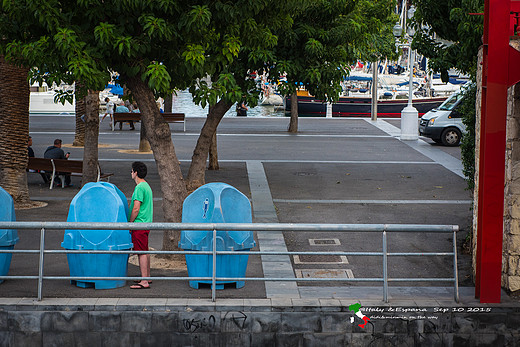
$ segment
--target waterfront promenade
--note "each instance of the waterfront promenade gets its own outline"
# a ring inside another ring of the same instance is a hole
[[[187,281],[162,281],[160,277],[188,275],[183,263],[167,270],[152,262],[151,276],[156,277],[150,290],[131,290],[128,286],[107,290],[77,288],[66,280],[44,280],[43,301],[37,302],[37,280],[8,280],[0,285],[0,345],[13,346],[40,345],[161,346],[249,346],[416,345],[449,346],[489,344],[516,346],[519,338],[520,302],[503,291],[501,304],[481,304],[474,297],[470,255],[460,252],[471,223],[471,198],[462,175],[459,149],[433,145],[424,139],[414,142],[399,141],[399,120],[337,119],[300,119],[300,132],[295,135],[286,133],[288,118],[224,118],[218,133],[220,171],[207,171],[206,182],[224,182],[236,187],[252,201],[253,222],[282,223],[360,223],[439,224],[459,225],[458,244],[460,303],[454,301],[452,283],[390,283],[388,303],[384,303],[381,283],[273,282],[247,281],[244,288],[217,290],[217,301],[212,303],[210,287],[195,290],[189,287]],[[381,259],[357,256],[298,256],[250,256],[246,277],[320,277],[353,278],[382,277]],[[101,124],[99,157],[102,171],[116,173],[111,179],[129,198],[135,185],[130,177],[130,163],[136,160],[144,161],[149,167],[148,181],[154,192],[154,218],[156,222],[164,221],[158,176],[152,154],[137,153],[140,131],[111,131],[108,122]],[[373,233],[257,232],[255,251],[381,251],[381,236]],[[49,190],[38,174],[29,174],[28,181],[31,198],[49,203],[45,208],[17,211],[17,221],[66,221],[70,201],[79,190],[79,178],[72,178],[75,187]],[[74,118],[69,116],[30,116],[30,131],[36,156],[42,156],[44,150],[56,138],[61,138],[72,159],[82,159],[83,149],[70,147],[74,136]],[[451,277],[452,257],[392,257],[388,274],[393,277]],[[451,234],[389,234],[388,247],[389,252],[451,252]],[[187,117],[186,133],[180,124],[170,124],[175,148],[185,175],[203,119]],[[12,261],[10,275],[38,275],[38,256],[15,254]],[[45,276],[69,274],[65,255],[46,255]],[[20,240],[16,249],[39,249],[39,231],[19,231]],[[46,240],[47,249],[60,249],[64,231],[48,230]],[[151,232],[150,243],[153,248],[161,249],[162,232]],[[139,276],[138,266],[129,264],[129,276]],[[363,326],[363,314],[371,320]]]
[[[459,280],[462,295],[471,294],[470,257],[460,252],[471,222],[471,198],[463,179],[459,148],[450,148],[430,144],[425,138],[415,142],[399,141],[399,120],[337,119],[301,118],[299,134],[287,134],[287,118],[224,118],[218,133],[220,171],[207,171],[207,182],[225,182],[237,188],[251,199],[254,222],[277,223],[354,223],[441,224],[459,225]],[[251,255],[247,275],[255,277],[381,277],[381,260],[367,257],[310,256],[266,258]],[[129,198],[134,188],[129,173],[131,162],[138,159],[148,164],[150,172],[147,178],[154,191],[154,221],[163,221],[161,191],[152,154],[136,153],[140,132],[127,130],[111,132],[106,121],[100,126],[99,149],[102,171],[116,173],[111,179]],[[256,249],[276,251],[380,251],[381,236],[358,233],[281,233],[258,233]],[[227,288],[216,295],[221,298],[296,298],[381,297],[381,285],[366,289],[367,284],[351,284],[247,282],[243,289]],[[111,290],[78,289],[64,281],[45,281],[43,297],[211,297],[209,288],[194,290],[184,282],[155,281],[152,289],[144,292],[122,288]],[[31,199],[48,202],[48,207],[17,211],[17,221],[66,221],[70,201],[80,188],[79,178],[73,178],[74,188],[48,190],[37,174],[29,174],[28,179]],[[36,156],[40,156],[54,138],[61,138],[72,159],[82,159],[82,148],[70,147],[74,136],[74,118],[70,116],[47,116],[33,115],[30,120],[30,131]],[[450,277],[452,273],[451,258],[437,259],[404,258],[390,266],[393,277]],[[445,252],[451,249],[450,235],[398,234],[389,237],[389,250],[408,252]],[[188,118],[185,133],[180,124],[171,124],[174,145],[185,174],[204,118]],[[12,280],[0,285],[0,296],[33,297],[36,292],[35,281]],[[14,255],[11,269],[12,274],[34,275],[37,271],[37,256]],[[68,271],[65,255],[46,256],[45,275],[66,275]],[[38,248],[38,232],[21,231],[18,248]],[[435,289],[428,289],[416,282],[413,287],[423,287],[427,296],[437,291],[443,300],[452,298],[451,283],[437,284]],[[152,276],[187,276],[182,264],[175,269],[153,268]],[[60,249],[63,231],[49,231],[46,242],[50,249]],[[414,300],[407,287],[392,288],[390,299],[400,297]],[[162,249],[162,232],[154,232],[150,240],[152,248]],[[137,266],[129,265],[129,275],[138,276]]]

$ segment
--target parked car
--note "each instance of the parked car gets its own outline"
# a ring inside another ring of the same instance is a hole
[[[447,99],[437,108],[433,109],[422,116],[420,120],[419,129],[420,135],[431,138],[434,142],[448,146],[455,146],[459,145],[462,135],[466,132],[466,128],[462,121],[462,115],[459,110],[463,95],[466,88],[462,88],[459,92],[453,94]]]

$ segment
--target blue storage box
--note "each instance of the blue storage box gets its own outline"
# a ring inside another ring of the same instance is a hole
[[[14,202],[10,194],[1,187],[0,188],[0,221],[16,221],[14,205]],[[14,249],[14,246],[19,240],[16,229],[0,229],[0,249],[5,250],[10,249]],[[9,271],[12,257],[12,253],[0,253],[0,276],[7,276]],[[0,284],[4,282],[4,280],[0,280]]]
[[[122,192],[113,184],[105,182],[92,182],[84,185],[71,202],[67,222],[128,222],[129,209],[126,198]],[[61,245],[64,249],[77,250],[130,250],[133,246],[129,230],[65,230],[64,239]],[[127,277],[128,254],[121,255],[105,254],[68,254],[67,258],[71,276],[100,277]],[[83,288],[92,287],[99,289],[117,288],[125,285],[125,280],[94,280],[92,281],[71,281],[76,285]]]
[[[187,197],[183,204],[182,223],[252,223],[251,205],[249,199],[235,188],[225,183],[209,183],[199,188]],[[218,277],[245,277],[248,259],[248,255],[239,255],[240,251],[249,250],[255,246],[253,231],[217,231],[216,249],[220,251],[237,251],[237,255],[217,255],[216,273]],[[213,247],[213,231],[182,230],[179,247],[185,250],[211,251]],[[186,260],[189,277],[208,277],[212,276],[213,260],[212,255],[186,255]],[[225,283],[235,283],[237,288],[244,287],[244,281],[217,281],[216,289],[223,289]],[[211,283],[211,281],[189,281],[191,288],[199,288],[199,283]]]

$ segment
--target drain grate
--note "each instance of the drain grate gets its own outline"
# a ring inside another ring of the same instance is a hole
[[[295,175],[300,176],[314,176],[318,175],[316,173],[304,172],[296,172]]]
[[[326,238],[322,239],[309,239],[309,244],[312,246],[318,246],[337,245],[341,245],[339,239],[335,238],[330,238],[324,239]]]
[[[348,260],[346,256],[341,256],[319,255],[293,255],[294,264],[349,264]]]
[[[297,278],[354,278],[352,270],[348,269],[298,269],[300,270],[295,270]]]

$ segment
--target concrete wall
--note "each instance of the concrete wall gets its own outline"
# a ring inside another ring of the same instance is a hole
[[[151,300],[157,304],[142,305],[130,304],[114,304],[115,299],[73,299],[69,302],[83,302],[83,304],[33,304],[29,302],[13,305],[0,305],[0,346],[203,346],[340,346],[344,345],[363,346],[411,346],[415,345],[434,346],[486,345],[509,346],[520,346],[520,305],[476,307],[419,307],[377,306],[361,307],[360,311],[370,319],[364,328],[357,326],[364,322],[348,309],[348,303],[333,299],[321,300],[301,300],[285,306],[291,300],[219,300],[216,304],[206,300],[168,299],[141,299],[142,303]]]

